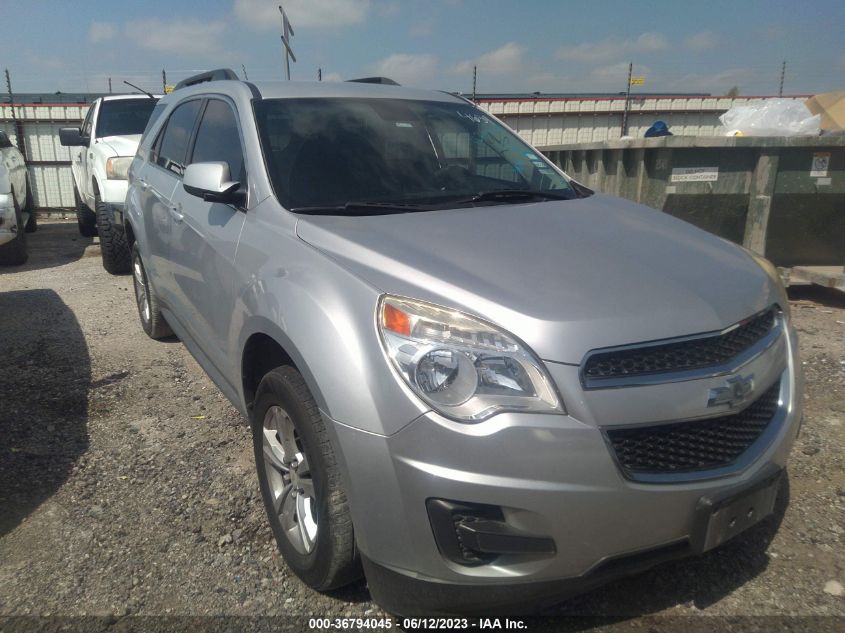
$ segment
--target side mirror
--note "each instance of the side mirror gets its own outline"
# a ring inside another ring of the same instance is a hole
[[[6,132],[0,130],[0,148],[8,148],[12,146],[11,142]]]
[[[61,146],[88,146],[90,139],[88,136],[83,135],[80,128],[72,127],[60,128],[59,133]]]
[[[187,165],[183,177],[183,188],[189,194],[199,197],[208,202],[217,202],[239,206],[243,205],[246,199],[246,193],[240,189],[241,183],[230,180],[230,172],[227,162],[204,162]]]

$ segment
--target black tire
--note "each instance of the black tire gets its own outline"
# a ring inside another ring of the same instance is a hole
[[[148,280],[137,243],[136,243],[131,251],[133,274],[133,282],[138,310],[142,328],[149,337],[156,340],[173,336],[173,332],[161,313],[157,297]],[[146,310],[142,302],[145,295],[147,302]]]
[[[79,194],[75,186],[74,187],[75,212],[77,217],[79,233],[85,237],[93,237],[97,235],[96,220],[96,215],[83,203]]]
[[[23,226],[21,209],[15,200],[14,205],[16,219],[17,231],[16,236],[13,240],[0,246],[0,265],[19,265],[23,264],[27,261],[28,257],[26,234]]]
[[[100,246],[103,265],[106,271],[113,275],[126,274],[132,271],[132,257],[123,227],[116,227],[111,220],[111,216],[105,204],[100,199],[99,194],[95,192],[95,208],[97,220],[97,229],[100,239]]]
[[[347,585],[360,578],[363,573],[355,541],[349,506],[336,459],[325,425],[315,402],[300,373],[291,366],[282,366],[271,371],[260,381],[251,417],[254,449],[261,493],[269,521],[279,549],[290,569],[311,588],[320,591],[327,591]],[[315,493],[317,531],[313,550],[306,554],[300,553],[285,534],[280,518],[274,508],[263,452],[263,433],[265,416],[271,407],[281,407],[289,415],[295,429],[298,443],[308,463]]]
[[[37,217],[32,189],[27,180],[27,191],[25,205],[25,209],[30,214],[24,230],[28,233],[33,233],[37,231],[38,225]]]

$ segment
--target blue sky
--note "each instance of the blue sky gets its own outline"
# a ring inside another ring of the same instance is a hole
[[[845,88],[845,3],[841,0],[728,2],[724,1],[574,2],[543,0],[283,0],[296,33],[292,43],[298,59],[292,70],[293,79],[314,79],[320,66],[325,80],[337,80],[373,74],[389,75],[402,83],[440,89],[472,91],[472,65],[479,66],[478,92],[564,92],[624,90],[628,61],[635,63],[634,74],[646,77],[644,91],[708,92],[722,94],[736,84],[745,95],[777,93],[781,61],[787,59],[786,94],[813,93]],[[196,70],[218,67],[245,68],[251,79],[279,79],[283,73],[277,0],[148,0],[141,2],[34,0],[18,2],[3,1],[0,7],[4,36],[0,65],[10,68],[15,92],[105,90],[110,75],[116,88],[124,78],[151,89],[161,90],[161,68],[166,68],[170,84]]]

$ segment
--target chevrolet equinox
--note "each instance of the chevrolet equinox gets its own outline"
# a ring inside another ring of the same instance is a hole
[[[158,102],[129,169],[125,221],[141,325],[152,339],[176,335],[251,425],[261,494],[275,539],[288,567],[316,591],[336,589],[365,575],[374,600],[396,614],[425,614],[533,609],[667,559],[708,551],[772,513],[784,467],[801,419],[802,380],[787,298],[775,268],[765,259],[662,212],[591,191],[573,180],[493,117],[458,95],[405,88],[380,77],[339,83],[249,83],[222,69],[187,79]]]

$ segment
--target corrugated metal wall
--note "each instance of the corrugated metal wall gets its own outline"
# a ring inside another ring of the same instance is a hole
[[[70,148],[64,147],[59,143],[59,128],[69,126],[79,126],[87,113],[88,104],[26,104],[11,106],[7,104],[0,107],[0,128],[7,133],[13,144],[20,146],[18,139],[19,131],[22,136],[30,181],[37,207],[44,209],[53,208],[66,208],[74,206],[73,181],[70,164]]]
[[[620,138],[625,97],[601,98],[569,98],[545,99],[539,97],[535,99],[493,99],[480,101],[479,106],[502,120],[527,141],[538,148],[560,144],[594,142]],[[718,118],[733,105],[745,105],[761,101],[765,97],[662,97],[632,98],[628,118],[628,135],[639,139],[656,120],[664,120],[675,136],[718,136],[723,134]],[[794,98],[803,101],[804,97]]]

